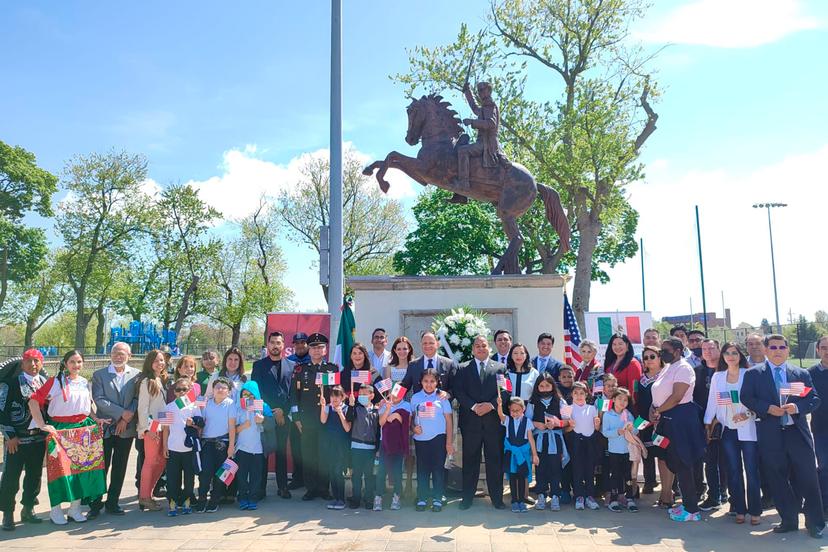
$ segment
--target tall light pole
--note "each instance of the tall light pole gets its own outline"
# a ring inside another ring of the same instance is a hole
[[[330,120],[330,204],[329,208],[330,218],[330,239],[329,243],[330,259],[329,269],[330,278],[328,290],[328,304],[331,325],[330,330],[332,343],[336,342],[335,334],[339,330],[340,310],[343,299],[344,276],[342,251],[343,247],[342,204],[342,120],[342,28],[341,19],[342,11],[341,0],[331,0],[331,43]]]
[[[787,204],[781,203],[759,203],[753,204],[753,208],[766,208],[767,212],[769,232],[772,269],[773,286],[777,331],[780,335],[782,332],[779,311],[778,297],[776,279],[773,240],[771,217],[771,208],[778,208],[787,207]]]

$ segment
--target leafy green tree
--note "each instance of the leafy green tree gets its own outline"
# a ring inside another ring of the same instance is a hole
[[[573,226],[573,259],[566,259],[548,225],[542,224],[538,205],[519,221],[527,239],[520,261],[528,269],[548,273],[564,270],[574,263],[575,273],[572,306],[581,324],[589,307],[591,280],[608,278],[597,266],[611,266],[635,254],[637,248],[633,236],[637,219],[625,196],[624,185],[644,176],[637,159],[642,147],[655,130],[657,117],[648,101],[658,93],[647,69],[651,56],[644,56],[640,48],[627,49],[629,24],[645,14],[644,0],[506,0],[493,2],[488,16],[488,32],[475,37],[464,24],[453,44],[432,48],[417,46],[410,54],[410,72],[396,77],[411,94],[420,89],[430,92],[461,91],[471,56],[476,54],[470,80],[488,80],[493,85],[501,110],[501,136],[508,155],[527,166],[540,182],[551,183],[559,192]],[[549,98],[536,99],[525,91],[530,69],[551,83]]]
[[[398,201],[386,198],[361,172],[361,163],[351,151],[346,151],[343,160],[343,251],[344,271],[346,275],[366,274],[369,267],[384,269],[389,267],[388,260],[401,245],[407,228],[401,205]],[[303,177],[292,190],[284,193],[278,199],[278,213],[288,226],[288,239],[320,251],[319,227],[329,224],[329,159],[309,156],[301,171]],[[327,285],[322,287],[327,300]]]
[[[5,303],[10,283],[22,283],[39,275],[48,251],[43,230],[23,223],[23,218],[29,213],[36,213],[45,217],[52,216],[51,197],[57,190],[57,177],[45,170],[37,166],[35,155],[21,147],[8,145],[0,140],[0,310]]]
[[[275,240],[264,249],[260,249],[260,243],[253,229],[255,215],[251,215],[240,222],[240,235],[233,240],[223,243],[216,263],[210,265],[212,286],[210,295],[211,303],[208,316],[215,321],[221,323],[231,331],[231,346],[239,346],[242,327],[257,317],[264,317],[266,313],[287,308],[292,303],[292,293],[282,282],[285,266],[283,255]]]
[[[130,244],[140,236],[150,221],[150,200],[140,187],[147,174],[147,162],[144,156],[112,151],[104,154],[96,153],[85,156],[77,156],[66,164],[64,183],[69,193],[68,197],[60,206],[56,225],[65,247],[65,254],[61,256],[62,271],[73,291],[76,314],[75,347],[85,348],[87,327],[94,316],[101,327],[102,313],[113,284],[97,276],[116,271],[125,265],[124,260],[128,257]]]

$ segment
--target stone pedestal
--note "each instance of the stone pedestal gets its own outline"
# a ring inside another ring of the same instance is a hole
[[[420,333],[431,326],[434,316],[457,306],[469,306],[487,313],[488,324],[492,332],[501,328],[509,330],[515,340],[526,344],[532,354],[536,354],[536,341],[540,333],[549,332],[556,338],[553,354],[556,358],[563,358],[563,293],[566,280],[562,275],[526,275],[474,276],[427,276],[419,277],[387,276],[353,277],[348,279],[348,286],[354,290],[355,312],[357,323],[357,339],[370,347],[370,334],[374,328],[381,327],[387,330],[390,344],[397,336],[406,335],[418,347]]]

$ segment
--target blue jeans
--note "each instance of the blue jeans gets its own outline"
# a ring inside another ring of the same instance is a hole
[[[818,466],[818,475],[823,505],[824,508],[828,508],[828,434],[822,433],[813,434],[815,446],[815,450]]]
[[[724,428],[721,440],[721,448],[726,460],[728,485],[730,493],[730,501],[735,513],[743,515],[748,513],[752,516],[758,516],[762,514],[761,495],[761,485],[759,471],[759,455],[757,441],[740,441],[736,430]],[[745,475],[747,484],[747,503],[745,499]]]
[[[240,502],[245,501],[256,501],[261,488],[262,465],[264,461],[264,455],[261,453],[250,453],[243,451],[237,451],[235,455],[235,459],[239,467],[235,478],[238,483],[238,498]]]
[[[393,493],[398,496],[402,496],[402,469],[404,458],[402,455],[387,455],[381,453],[379,467],[378,465],[375,487],[375,495],[380,496],[384,494],[386,487],[386,477],[389,475],[392,483]]]

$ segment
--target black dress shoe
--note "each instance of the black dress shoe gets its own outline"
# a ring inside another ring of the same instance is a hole
[[[292,497],[290,491],[286,489],[283,489],[278,491],[278,496],[283,499],[291,499]]]
[[[13,512],[4,512],[2,518],[2,530],[7,531],[11,531],[15,530],[15,525]]]
[[[817,539],[822,539],[823,537],[823,532],[825,527],[824,526],[821,528],[815,528],[811,527],[807,528],[808,533],[810,537]]]
[[[315,499],[316,498],[316,494],[312,491],[308,491],[303,495],[302,500],[305,501],[310,501]]]
[[[459,509],[465,511],[465,510],[469,510],[471,506],[471,501],[468,501],[462,500],[459,506]]]
[[[794,526],[785,525],[780,523],[774,526],[772,530],[773,532],[778,534],[798,531],[798,527]]]
[[[116,505],[114,506],[107,506],[106,505],[105,510],[107,514],[116,515],[125,515],[126,512],[120,506]]]
[[[100,508],[92,507],[87,514],[87,520],[97,519],[95,518],[99,517],[101,510]]]
[[[42,523],[43,520],[35,515],[32,509],[24,507],[21,512],[21,521],[25,523],[30,523],[37,524]]]
[[[493,507],[498,510],[502,510],[506,508],[504,503],[503,502],[493,503]]]

